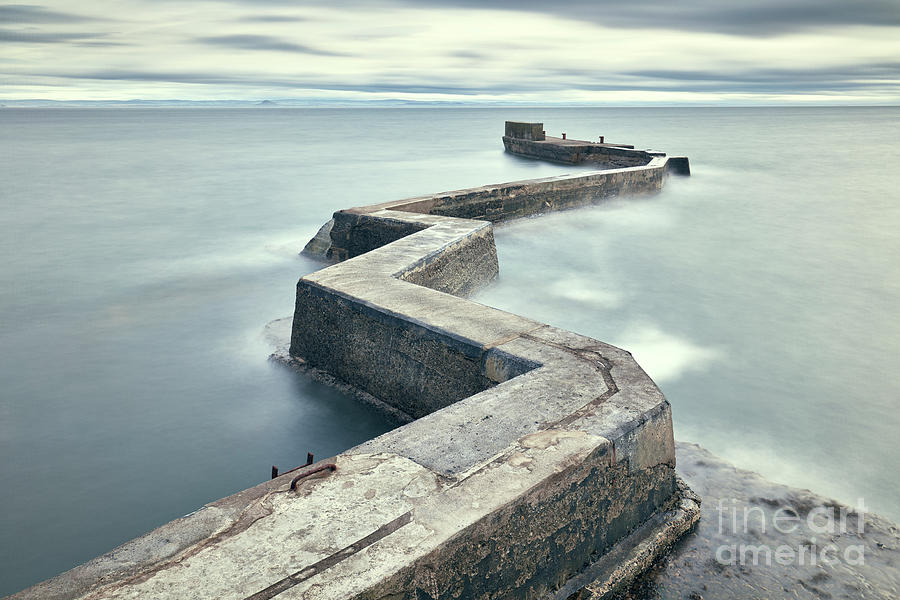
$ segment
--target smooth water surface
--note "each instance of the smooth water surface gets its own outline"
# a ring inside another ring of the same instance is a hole
[[[296,254],[336,209],[469,186],[566,173],[575,169],[506,156],[499,140],[505,119],[543,120],[549,133],[614,140],[690,156],[695,176],[671,180],[662,194],[511,223],[496,231],[502,279],[477,299],[631,349],[673,403],[677,435],[771,477],[854,502],[861,495],[875,509],[900,519],[897,389],[900,291],[897,144],[890,136],[900,114],[896,109],[250,109],[0,109],[0,471],[0,596],[58,573],[209,501],[265,480],[273,463],[285,469],[302,463],[308,450],[323,459],[395,425],[326,387],[266,361],[265,323],[292,313],[295,280],[319,266]]]

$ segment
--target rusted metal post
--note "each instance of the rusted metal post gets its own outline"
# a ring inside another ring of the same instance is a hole
[[[303,467],[311,466],[314,462],[314,454],[308,451],[307,455],[307,459],[305,465],[299,466],[288,470],[281,474],[287,474],[291,472],[295,471]],[[271,473],[271,478],[273,479],[279,476],[279,470],[277,466],[273,465]]]

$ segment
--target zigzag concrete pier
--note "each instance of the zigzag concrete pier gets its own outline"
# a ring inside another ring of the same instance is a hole
[[[288,364],[329,374],[411,422],[310,468],[311,475],[291,473],[211,504],[69,572],[19,594],[19,598],[133,598],[333,599],[605,598],[629,583],[697,521],[700,502],[677,477],[670,404],[628,352],[589,338],[467,300],[466,296],[498,275],[493,222],[596,203],[612,196],[656,192],[670,172],[686,173],[688,160],[617,146],[597,171],[475,188],[338,211],[305,251],[337,263],[299,280],[289,350],[279,357]]]

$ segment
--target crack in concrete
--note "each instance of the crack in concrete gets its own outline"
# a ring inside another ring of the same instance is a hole
[[[272,506],[266,506],[267,501],[274,495],[284,493],[290,490],[274,490],[255,500],[242,510],[238,518],[228,527],[213,536],[186,548],[174,558],[157,564],[145,571],[126,579],[121,580],[110,586],[99,588],[91,592],[86,598],[97,597],[96,594],[101,593],[105,596],[112,592],[127,586],[143,583],[160,573],[174,567],[195,556],[204,550],[242,533],[248,529],[259,520],[269,516],[273,513]],[[260,514],[252,514],[255,509],[261,509]]]
[[[486,351],[505,344],[520,338],[539,341],[541,341],[528,335],[532,332],[548,327],[546,324],[540,324],[523,332],[516,333],[506,337],[495,340],[483,346],[484,351]]]
[[[246,531],[257,522],[273,514],[274,510],[271,504],[271,499],[277,496],[295,493],[290,488],[272,490],[249,503],[240,513],[237,519],[229,526],[213,536],[185,548],[182,552],[172,559],[159,563],[147,570],[109,586],[97,588],[84,598],[90,598],[99,593],[105,595],[123,587],[142,583],[147,581],[157,574],[177,566],[194,557],[204,550],[215,546]]]
[[[370,546],[404,526],[412,521],[412,509],[382,526],[372,533],[349,545],[337,552],[321,560],[290,575],[262,590],[245,598],[245,600],[268,600],[326,570]]]
[[[535,337],[526,333],[520,337],[538,343],[545,344],[563,351],[592,366],[600,373],[607,387],[606,391],[567,416],[557,421],[542,424],[542,429],[553,429],[567,426],[588,415],[597,407],[619,392],[619,388],[611,374],[612,365],[609,359],[601,355],[600,346],[591,346],[584,348],[576,349],[557,343]]]

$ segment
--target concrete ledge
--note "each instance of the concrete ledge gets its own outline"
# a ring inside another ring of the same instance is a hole
[[[633,158],[625,162],[638,165],[619,168],[607,168],[587,172],[483,186],[346,209],[336,212],[334,216],[306,246],[303,253],[316,258],[337,261],[353,258],[429,226],[435,222],[416,222],[407,217],[401,219],[398,213],[410,213],[487,221],[494,223],[553,211],[589,206],[611,197],[659,192],[669,172],[686,176],[690,172],[687,159],[683,157],[669,157],[662,153],[618,148],[613,150]]]
[[[625,147],[579,140],[571,140],[551,137],[547,137],[543,140],[533,140],[504,136],[503,140],[506,150],[511,153],[526,157],[567,164],[592,163],[600,163],[609,168],[641,166],[648,164],[655,153],[647,151],[634,150],[631,146]]]
[[[670,404],[629,353],[601,342],[470,301],[464,297],[498,275],[491,221],[588,204],[622,193],[652,192],[662,187],[670,159],[657,153],[640,166],[477,188],[337,212],[311,243],[315,250],[340,263],[303,277],[298,283],[289,354],[284,360],[326,373],[414,421],[305,470],[283,476],[210,505],[57,578],[23,592],[18,598],[183,598],[267,599],[272,598],[337,599],[540,598],[622,586],[647,566],[695,517],[689,506],[671,509],[686,493],[676,480]]]
[[[700,517],[700,499],[681,478],[676,476],[676,488],[668,507],[660,511],[619,542],[614,548],[580,574],[569,581],[552,596],[552,600],[609,600],[625,590],[637,580],[677,543],[682,536],[694,528]]]

